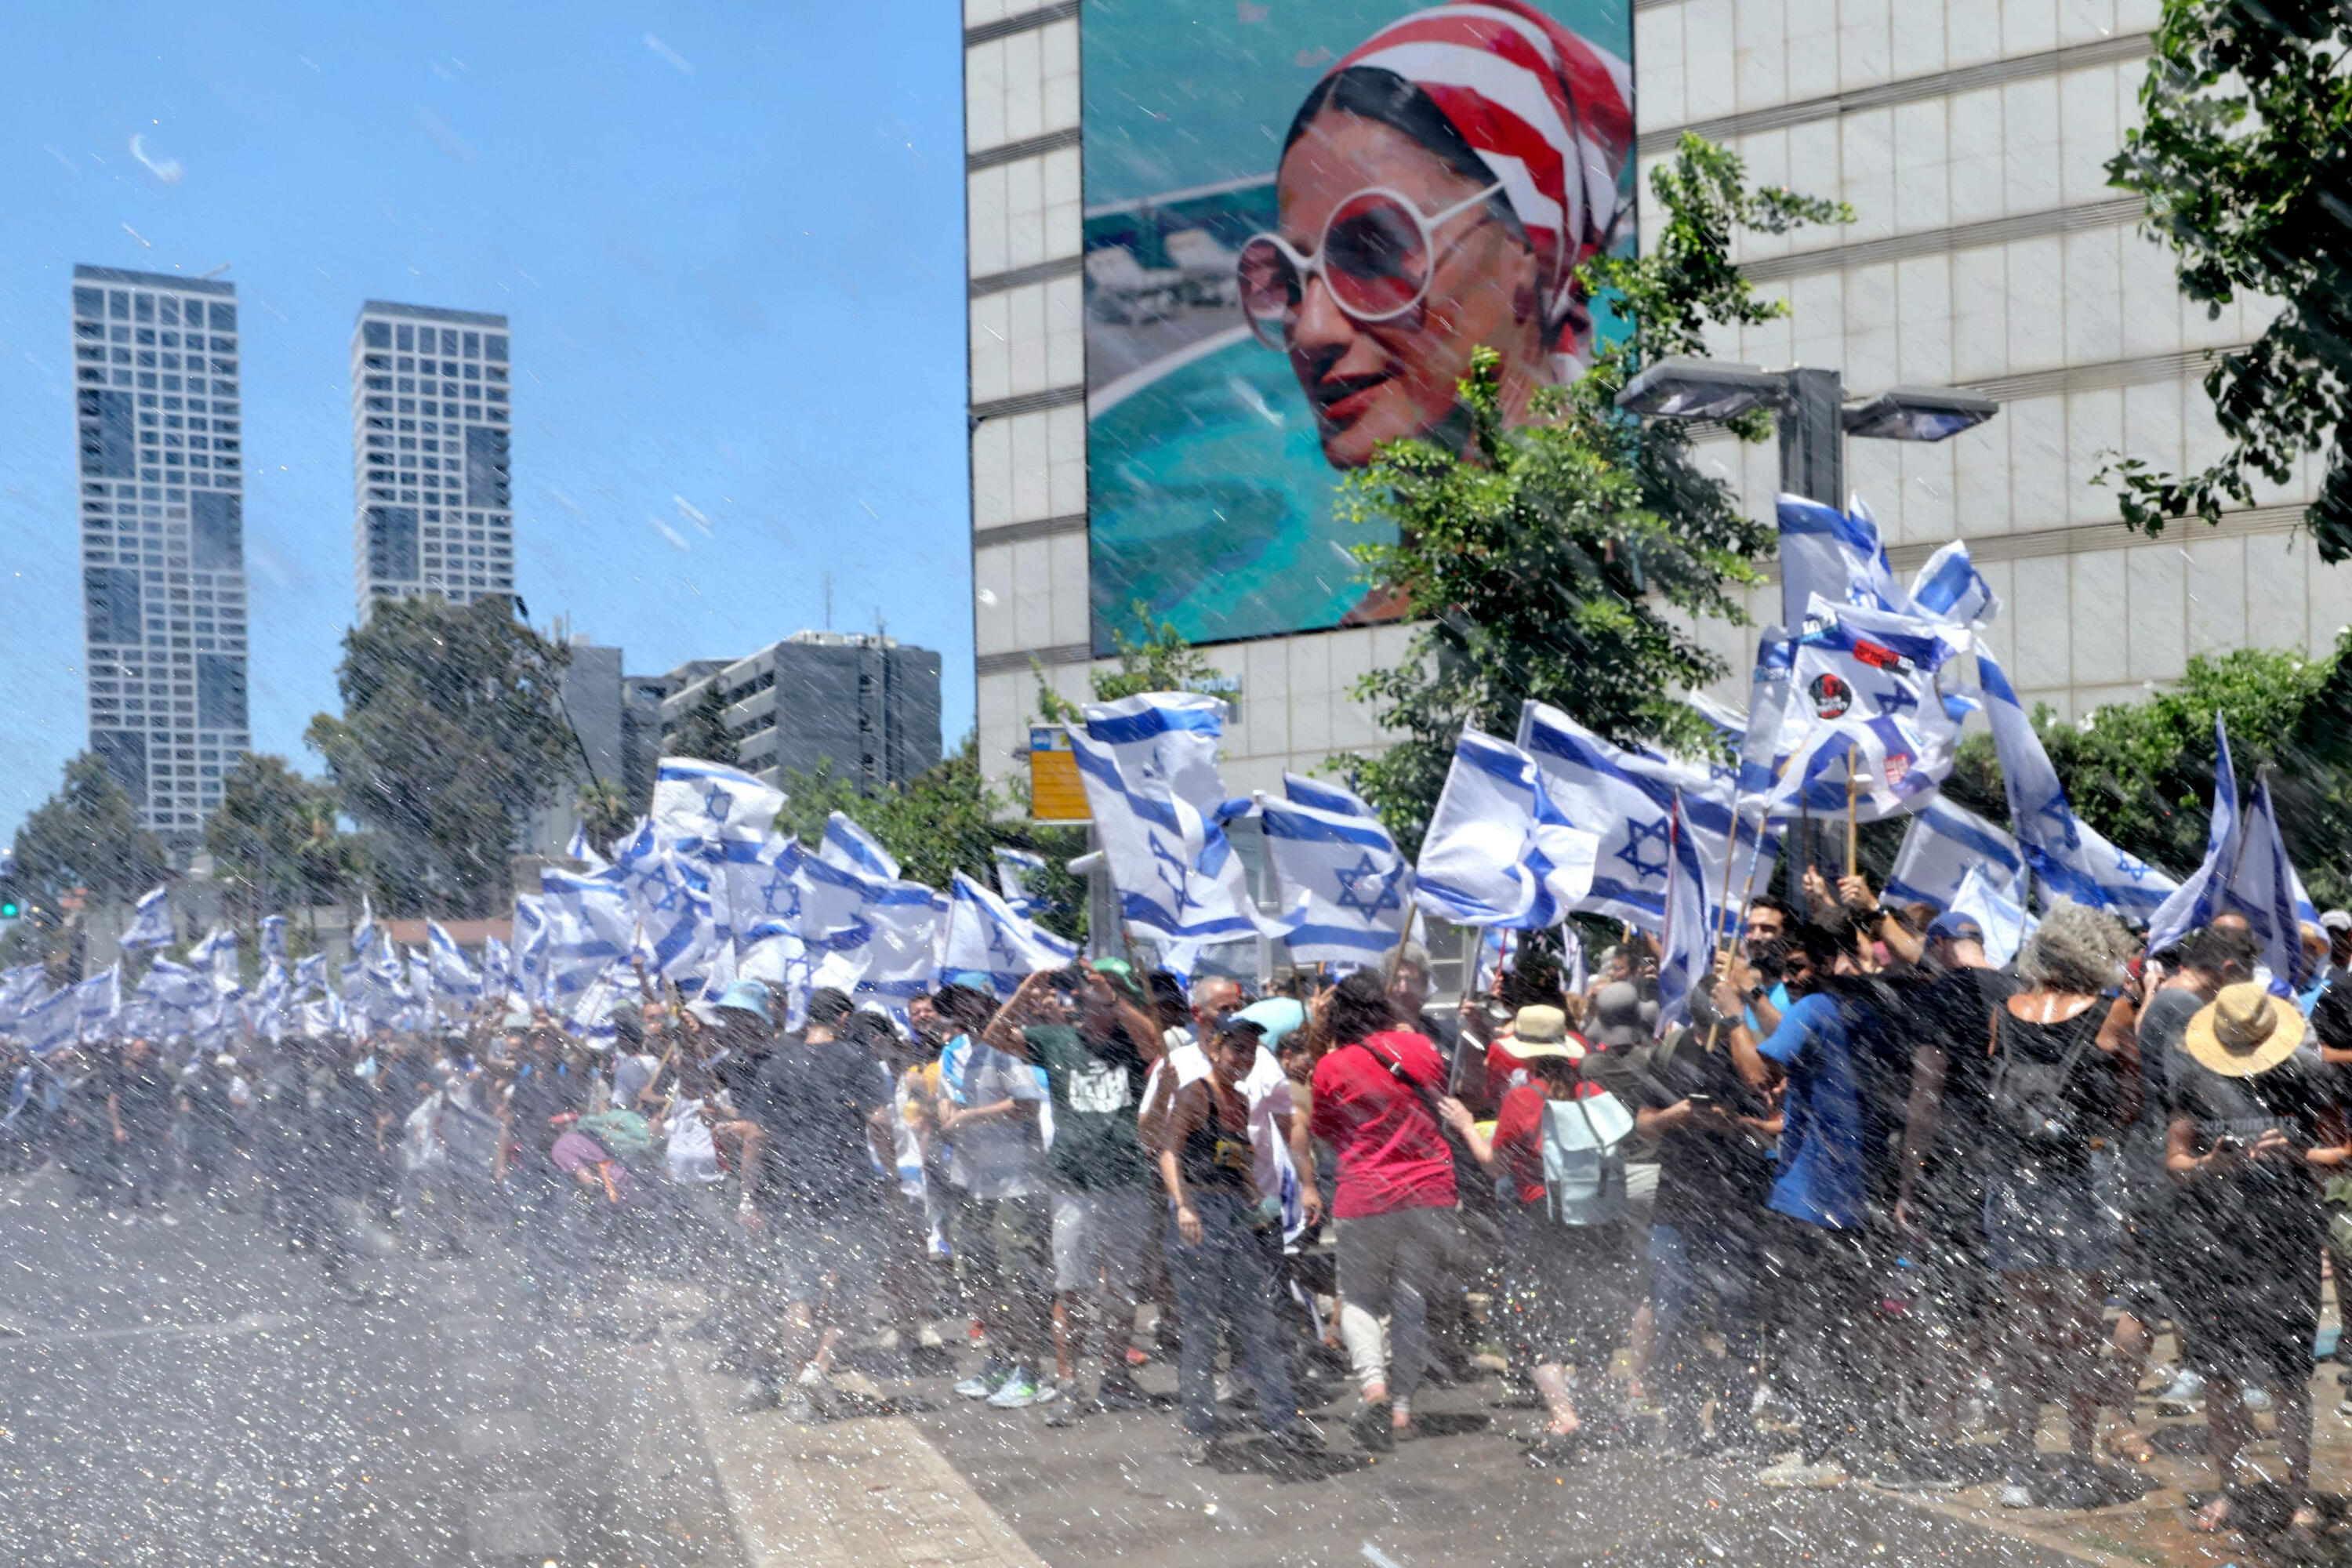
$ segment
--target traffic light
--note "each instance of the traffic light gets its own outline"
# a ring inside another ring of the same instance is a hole
[[[25,905],[17,885],[12,877],[0,877],[0,921],[15,921],[25,914]]]

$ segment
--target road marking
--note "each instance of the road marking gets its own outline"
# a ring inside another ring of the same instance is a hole
[[[911,1422],[903,1417],[865,1417],[803,1427],[777,1414],[736,1415],[728,1408],[740,1384],[688,1367],[689,1348],[665,1341],[672,1368],[687,1397],[752,1568],[911,1568],[953,1563],[960,1568],[1047,1568],[1044,1563]]]

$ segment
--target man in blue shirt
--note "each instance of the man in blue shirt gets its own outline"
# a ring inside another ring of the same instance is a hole
[[[1731,1029],[1732,1058],[1744,1079],[1759,1091],[1781,1090],[1784,1123],[1768,1208],[1775,1217],[1768,1233],[1768,1267],[1780,1282],[1783,1376],[1775,1382],[1800,1409],[1801,1453],[1759,1475],[1762,1485],[1826,1488],[1847,1479],[1832,1450],[1858,1437],[1867,1419],[1873,1279],[1865,1242],[1868,1125],[1853,1055],[1859,1026],[1858,1005],[1835,994],[1831,974],[1840,952],[1836,935],[1821,926],[1797,925],[1786,932],[1783,980],[1791,1002],[1761,1042],[1743,1021]],[[1743,997],[1734,980],[1719,977],[1713,998],[1723,1015],[1738,1019]]]

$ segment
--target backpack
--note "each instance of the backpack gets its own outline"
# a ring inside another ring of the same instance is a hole
[[[1615,1095],[1605,1091],[1590,1099],[1546,1100],[1541,1136],[1547,1212],[1556,1223],[1570,1226],[1598,1226],[1614,1223],[1627,1216],[1628,1202],[1624,1145],[1633,1131],[1634,1119]]]
[[[614,1110],[582,1117],[576,1124],[577,1130],[596,1139],[614,1159],[632,1163],[649,1160],[654,1152],[653,1129],[646,1118],[634,1110]]]
[[[2001,1031],[2004,1007],[1993,1015],[1993,1037],[2000,1046],[1989,1094],[1993,1126],[2022,1152],[2046,1157],[2086,1153],[2090,1130],[2082,1125],[2081,1110],[2072,1090],[2074,1068],[2095,1043],[2105,1012],[2095,1004],[2069,1023],[2081,1024],[2078,1039],[2058,1058],[2034,1058],[2019,1048],[2024,1037],[2020,1030]]]

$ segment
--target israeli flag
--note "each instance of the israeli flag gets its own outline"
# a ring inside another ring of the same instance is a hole
[[[170,947],[175,940],[166,887],[159,886],[135,901],[132,921],[118,941],[118,946],[125,952]]]
[[[567,858],[579,862],[590,872],[604,869],[611,864],[595,848],[587,833],[583,820],[576,820],[574,832],[567,845],[565,854]]]
[[[544,1001],[548,969],[548,922],[544,895],[519,893],[515,897],[511,928],[513,934],[511,965],[514,987],[525,1002]]]
[[[77,1026],[83,1038],[103,1037],[110,1023],[122,1010],[120,961],[96,975],[87,978],[72,988],[77,997]]]
[[[1281,912],[1270,928],[1286,942],[1295,962],[1360,967],[1377,962],[1400,944],[1413,910],[1413,874],[1384,826],[1363,812],[1334,810],[1313,801],[1332,799],[1333,792],[1318,788],[1287,773],[1288,800],[1256,796],[1266,851],[1279,890]],[[1354,802],[1346,791],[1335,793]]]
[[[776,817],[788,801],[785,793],[734,767],[697,759],[662,758],[653,795],[652,822],[656,831],[671,839],[679,852],[709,860],[751,859],[773,833]]]
[[[1988,625],[1998,617],[2001,603],[1973,563],[1966,542],[1956,539],[1937,550],[1915,575],[1909,592],[1912,610],[1924,616],[1968,625]]]
[[[1379,813],[1354,792],[1328,781],[1314,779],[1286,771],[1283,776],[1286,795],[1290,804],[1339,815],[1377,819]]]
[[[860,876],[896,881],[900,877],[900,863],[869,832],[842,812],[828,813],[817,857],[828,864]]]
[[[165,1009],[190,1015],[214,998],[210,976],[184,964],[165,958],[156,958],[134,990],[136,994]]]
[[[1467,728],[1459,740],[1444,791],[1428,825],[1416,870],[1418,901],[1429,913],[1464,924],[1542,929],[1560,923],[1591,888],[1600,836],[1573,825],[1550,801],[1539,765],[1520,748]]]
[[[2217,710],[2215,721],[2217,757],[2207,852],[2199,868],[2165,900],[2149,921],[2148,949],[2156,952],[2178,942],[2228,908],[2227,896],[2243,846],[2236,784],[2223,718]]]
[[[1006,906],[1015,913],[1025,918],[1032,917],[1038,911],[1038,902],[1032,891],[1031,879],[1042,876],[1046,864],[1042,857],[1028,851],[1000,846],[993,848],[992,853],[998,885]]]
[[[514,991],[513,963],[509,945],[494,934],[486,934],[480,968],[483,995],[504,998]]]
[[[807,997],[812,986],[813,966],[802,939],[793,933],[780,933],[746,945],[737,957],[738,979],[759,979],[776,988],[786,999],[786,1028],[798,1029],[805,1023]]]
[[[234,931],[226,927],[215,927],[204,940],[190,950],[187,959],[193,967],[210,972],[216,993],[226,998],[242,994],[238,971],[238,940]]]
[[[1549,798],[1570,821],[1599,835],[1591,889],[1577,903],[1578,910],[1631,922],[1655,932],[1665,925],[1675,802],[1680,800],[1681,831],[1701,868],[1700,889],[1711,921],[1720,925],[1727,880],[1737,895],[1760,878],[1767,879],[1780,849],[1777,834],[1759,835],[1759,813],[1736,814],[1734,772],[1618,747],[1549,705],[1530,701],[1523,705],[1517,743],[1541,767]]]
[[[1856,815],[1863,820],[1880,820],[1915,809],[1948,778],[1957,755],[1961,721],[1974,705],[1964,699],[1946,699],[1936,677],[1943,665],[1968,648],[1969,633],[1898,614],[1832,605],[1816,597],[1811,605],[1813,615],[1790,647],[1787,682],[1780,698],[1766,815],[1782,818],[1806,810],[1829,816],[1847,810],[1847,767],[1861,788]]]
[[[369,895],[363,891],[361,915],[351,934],[352,952],[355,959],[364,962],[371,956],[380,934],[374,921]]]
[[[1670,807],[1668,849],[1670,864],[1658,981],[1659,1006],[1656,1032],[1661,1037],[1689,1020],[1692,996],[1712,967],[1721,923],[1709,918],[1705,874],[1693,836],[1686,832],[1682,800],[1676,799]]]
[[[943,972],[986,973],[999,997],[1008,995],[1031,973],[1066,966],[1077,958],[1077,945],[1042,929],[1013,909],[1010,903],[960,871],[951,876],[944,951],[939,965]]]
[[[2001,768],[2011,827],[2023,861],[2032,869],[2045,900],[2061,896],[2137,921],[2151,919],[2178,885],[2170,879],[2122,852],[2074,816],[2041,740],[1999,663],[1980,646],[1976,652],[1978,684]]]
[[[34,1087],[34,1068],[28,1064],[18,1068],[12,1076],[6,1113],[0,1115],[0,1127],[13,1122],[31,1099]]]
[[[1999,888],[1980,866],[1969,868],[1948,906],[1949,912],[1974,918],[1984,935],[1983,946],[1989,962],[1996,968],[2004,968],[2011,963],[2025,940],[2038,928],[2038,922],[2027,910],[2013,889]]]
[[[870,881],[864,910],[872,933],[858,952],[862,961],[853,994],[877,999],[895,1016],[903,1017],[913,997],[936,988],[940,923],[949,916],[950,900],[923,884],[894,879]]]
[[[80,1001],[78,985],[54,993],[30,1006],[19,1021],[17,1032],[27,1050],[37,1057],[45,1056],[75,1043],[79,1036]]]
[[[1083,710],[1086,722],[1070,730],[1072,748],[1126,924],[1136,932],[1170,944],[1254,938],[1259,928],[1240,861],[1221,826],[1229,806],[1215,768],[1225,703],[1200,693],[1144,693]]]
[[[2270,977],[2269,989],[2276,995],[2292,997],[2305,988],[2310,978],[2301,942],[2300,924],[2305,920],[2316,922],[2299,879],[2287,856],[2265,777],[2261,778],[2242,830],[2241,847],[2223,900],[2227,909],[2244,914]]]
[[[545,988],[542,998],[551,1002],[578,997],[610,963],[626,956],[632,947],[636,921],[616,872],[581,875],[541,868],[541,909],[546,929],[540,949],[543,954]]]
[[[797,933],[811,952],[845,952],[863,945],[872,936],[872,927],[865,914],[869,884],[868,878],[843,868],[822,855],[798,855],[792,876],[797,891]]]
[[[1995,825],[1940,797],[1929,801],[1912,817],[1885,889],[1885,898],[1899,902],[1922,902],[1948,910],[1968,875],[1974,870],[1988,886],[2007,896],[2021,897],[2024,861],[2015,840]]]
[[[782,834],[772,834],[748,863],[729,862],[726,867],[726,923],[734,941],[748,945],[779,934],[799,934],[802,916],[801,881],[797,876],[805,855],[798,842]]]
[[[427,920],[426,926],[428,957],[427,967],[434,996],[463,1006],[479,999],[483,993],[483,978],[465,956],[461,947],[438,921]]]
[[[272,915],[262,918],[259,928],[260,952],[263,958],[281,963],[288,962],[289,957],[287,945],[287,919],[280,915]]]
[[[1783,493],[1778,499],[1779,549],[1785,624],[1797,626],[1808,617],[1810,603],[1817,597],[1832,605],[1904,612],[1911,608],[1910,596],[1896,582],[1873,518],[1857,500],[1851,513],[1807,498]]]

